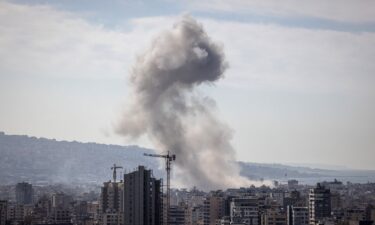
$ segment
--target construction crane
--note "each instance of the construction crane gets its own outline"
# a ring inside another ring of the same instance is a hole
[[[150,154],[144,153],[144,156],[164,158],[166,163],[167,181],[167,200],[166,215],[167,225],[169,224],[169,218],[170,200],[170,178],[171,162],[176,160],[176,156],[174,153],[173,155],[168,151],[166,155],[152,154]]]
[[[115,184],[116,182],[116,169],[121,169],[124,167],[118,166],[117,167],[115,163],[112,168],[111,166],[111,170],[113,170],[113,180]]]

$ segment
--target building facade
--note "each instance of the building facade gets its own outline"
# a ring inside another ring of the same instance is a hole
[[[287,211],[287,221],[288,225],[308,225],[309,223],[309,211],[308,207],[304,207],[288,206]]]
[[[52,194],[51,199],[51,209],[49,215],[50,218],[52,223],[58,224],[62,223],[67,224],[71,223],[72,216],[71,218],[72,211],[71,204],[73,200],[71,196],[60,192],[61,193],[56,193]]]
[[[124,201],[123,203],[124,195],[124,182],[113,182],[109,181],[104,183],[103,187],[101,189],[100,203],[101,225],[119,225],[123,224],[124,216]]]
[[[33,189],[31,184],[24,182],[20,183],[19,182],[16,186],[16,202],[19,204],[32,204],[33,202]]]
[[[331,216],[331,202],[330,189],[327,189],[323,186],[318,183],[316,187],[317,188],[310,189],[309,196],[309,224],[311,225],[315,225],[318,221],[322,220]]]
[[[236,198],[232,199],[231,205],[230,210],[231,208],[231,214],[230,216],[231,220],[231,224],[255,225],[258,225],[259,219],[259,210],[258,199],[253,197],[245,197],[241,198]]]
[[[144,166],[139,166],[137,171],[132,172],[124,175],[124,224],[127,225],[141,224],[144,225],[161,225],[163,220],[163,213],[162,194],[161,187],[162,181],[154,178],[151,170],[147,170]]]
[[[221,219],[221,218],[225,216],[225,199],[222,192],[218,191],[219,192],[211,192],[209,196],[204,200],[204,225],[216,225],[217,221]]]
[[[182,205],[176,206],[178,205],[173,205],[170,207],[169,214],[169,225],[186,225],[187,223],[186,219],[185,207]]]
[[[268,208],[270,209],[266,209],[261,218],[261,225],[287,225],[287,219],[285,211],[284,211],[279,208]]]
[[[8,202],[5,200],[0,200],[0,225],[5,225],[7,220],[7,208]]]

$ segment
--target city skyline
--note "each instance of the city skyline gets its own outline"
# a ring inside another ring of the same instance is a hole
[[[236,152],[236,159],[253,162],[319,164],[338,165],[358,169],[375,169],[373,161],[375,157],[375,93],[373,89],[375,66],[372,60],[375,56],[375,17],[373,13],[375,3],[368,1],[359,2],[354,1],[310,2],[303,5],[290,0],[281,5],[274,1],[235,1],[230,5],[224,1],[214,0],[204,3],[197,1],[184,1],[174,4],[168,1],[157,1],[150,3],[139,1],[113,1],[106,3],[99,1],[0,1],[0,25],[3,37],[0,41],[0,101],[4,104],[0,109],[0,130],[7,133],[77,141],[127,145],[134,144],[155,148],[145,136],[138,141],[124,139],[113,131],[125,106],[130,101],[128,76],[136,58],[146,50],[157,34],[170,28],[185,14],[190,14],[202,25],[212,40],[221,44],[229,66],[222,79],[214,86],[199,87],[199,92],[216,100],[215,114],[232,129],[232,143]]]
[[[331,225],[373,225],[375,218],[374,196],[375,183],[344,183],[338,180],[318,182],[314,185],[300,184],[298,180],[290,180],[280,183],[275,181],[272,187],[263,185],[258,187],[253,186],[237,188],[202,190],[196,187],[186,188],[173,188],[170,195],[171,201],[166,200],[166,194],[163,190],[162,180],[153,176],[153,172],[140,165],[136,169],[123,174],[118,181],[115,175],[112,180],[106,181],[101,184],[67,184],[49,183],[39,184],[26,182],[4,185],[0,185],[0,225],[36,225],[40,224],[49,225],[63,224],[68,225],[162,225]]]

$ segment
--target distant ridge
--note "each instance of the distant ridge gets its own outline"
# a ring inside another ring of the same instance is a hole
[[[75,141],[58,141],[51,139],[31,137],[24,135],[7,135],[3,132],[0,132],[0,180],[2,184],[13,183],[25,180],[35,183],[53,183],[57,182],[66,183],[101,183],[112,178],[110,167],[115,163],[124,167],[127,171],[132,170],[139,165],[144,165],[154,170],[154,174],[159,176],[163,175],[160,170],[158,161],[152,158],[144,157],[142,153],[151,153],[153,150],[132,145],[132,146],[109,145],[93,143],[82,143]]]
[[[139,165],[144,165],[153,170],[155,177],[160,178],[164,175],[164,169],[162,164],[154,158],[150,157],[144,157],[142,153],[153,153],[153,150],[133,145],[129,146],[111,145],[92,143],[83,143],[75,141],[58,141],[51,139],[31,137],[24,135],[8,135],[0,131],[0,184],[12,184],[22,181],[28,181],[35,184],[60,183],[99,184],[112,178],[110,167],[115,163],[124,167],[126,171],[132,170]],[[336,170],[316,169],[300,166],[291,166],[280,164],[252,163],[247,162],[238,162],[240,166],[242,175],[257,180],[263,179],[285,181],[289,179],[297,179],[305,183],[311,184],[319,180],[332,180],[336,178],[343,181],[362,182],[375,182],[375,171],[347,170]]]

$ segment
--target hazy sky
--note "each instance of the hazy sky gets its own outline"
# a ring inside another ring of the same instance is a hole
[[[375,0],[319,0],[311,1],[289,0],[230,0],[183,1],[161,0],[154,1],[128,0],[42,0],[0,1],[0,130],[10,134],[22,134],[66,140],[120,144],[137,144],[150,147],[146,137],[138,142],[126,140],[114,133],[113,128],[117,122],[127,100],[129,88],[128,75],[135,58],[149,45],[158,32],[170,28],[179,16],[188,13],[201,22],[213,40],[222,44],[230,66],[224,79],[220,80],[216,86],[203,86],[200,91],[216,100],[218,114],[233,130],[233,144],[236,149],[238,160],[260,162],[327,164],[340,165],[352,168],[375,169]]]

